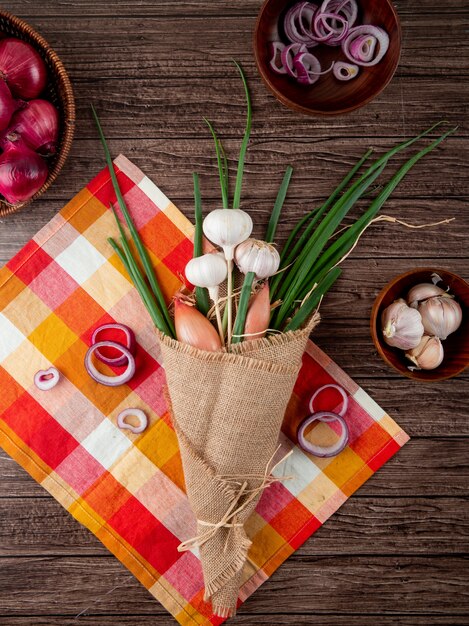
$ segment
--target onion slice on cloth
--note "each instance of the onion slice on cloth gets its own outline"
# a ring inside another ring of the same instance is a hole
[[[378,27],[370,25],[361,25],[351,29],[342,44],[342,49],[346,57],[353,63],[366,67],[370,67],[375,65],[380,62],[388,50],[389,44],[389,36],[384,30]]]
[[[35,374],[34,379],[34,383],[38,389],[43,391],[47,391],[51,389],[56,386],[60,378],[60,373],[55,367],[51,367],[46,370],[40,370]]]
[[[326,458],[332,457],[338,455],[347,445],[349,437],[349,432],[347,424],[343,417],[332,412],[326,411],[321,411],[310,416],[303,421],[300,425],[297,432],[298,443],[301,448],[317,457]],[[330,446],[321,446],[311,443],[305,436],[306,428],[316,421],[327,423],[339,422],[341,428],[341,433],[337,442]]]
[[[120,429],[125,429],[129,430],[134,434],[140,434],[147,428],[148,424],[148,418],[144,411],[140,409],[136,408],[129,408],[124,410],[118,415],[117,420],[117,424]],[[125,421],[128,416],[137,417],[139,421],[139,425],[135,426]]]
[[[96,343],[89,348],[85,356],[84,363],[87,371],[92,379],[101,384],[108,386],[118,386],[127,383],[134,375],[136,370],[135,359],[129,350],[118,343],[110,341],[102,341]],[[122,374],[114,376],[109,376],[102,373],[97,369],[93,362],[93,354],[101,348],[113,348],[121,352],[127,361],[127,366],[125,370]]]
[[[136,342],[134,332],[126,325],[118,323],[107,323],[100,326],[94,330],[91,339],[91,344],[94,345],[99,341],[98,337],[102,331],[110,330],[114,330],[122,332],[125,338],[125,343],[117,342],[114,342],[125,347],[133,355],[135,354]],[[122,352],[120,356],[112,357],[107,356],[98,348],[95,352],[96,358],[109,365],[118,366],[123,366],[127,364],[127,358]]]
[[[340,386],[336,384],[326,384],[317,389],[312,396],[309,403],[309,407],[310,413],[315,413],[314,404],[316,399],[324,390],[329,389],[334,389],[339,392],[342,398],[342,405],[338,414],[343,417],[346,413],[348,408],[348,397],[344,389]]]

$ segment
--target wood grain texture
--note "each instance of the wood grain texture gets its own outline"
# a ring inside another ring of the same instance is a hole
[[[245,103],[231,58],[243,62],[253,95],[254,127],[246,164],[243,206],[250,210],[261,235],[287,162],[296,168],[279,229],[280,241],[303,212],[318,204],[371,144],[378,153],[443,118],[460,127],[457,134],[419,164],[395,191],[384,212],[415,224],[455,217],[454,223],[427,230],[409,230],[390,224],[373,226],[344,264],[344,273],[322,305],[322,321],[313,339],[410,433],[412,440],[356,493],[246,604],[232,623],[244,626],[433,626],[462,626],[469,622],[468,580],[469,458],[469,372],[449,382],[424,385],[401,378],[384,364],[373,347],[368,323],[372,302],[384,284],[398,274],[417,266],[438,265],[469,279],[468,92],[468,8],[465,0],[399,0],[396,4],[403,28],[402,58],[393,81],[371,105],[335,120],[298,115],[277,103],[257,76],[251,45],[252,32],[261,0],[186,0],[176,3],[165,0],[40,0],[8,0],[3,7],[30,22],[58,52],[71,75],[77,104],[77,129],[71,154],[57,182],[32,208],[0,221],[0,265],[13,255],[104,165],[89,109],[91,100],[97,106],[114,154],[123,152],[138,164],[189,217],[193,217],[191,172],[200,173],[205,211],[219,206],[219,190],[212,142],[201,118],[210,117],[225,141],[232,173],[244,124]],[[175,621],[90,534],[70,517],[20,468],[0,450],[0,626],[170,626]]]

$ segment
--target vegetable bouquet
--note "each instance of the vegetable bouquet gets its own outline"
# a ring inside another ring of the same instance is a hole
[[[322,205],[308,213],[298,222],[280,252],[273,241],[292,172],[291,166],[285,172],[263,241],[251,237],[253,226],[250,215],[240,208],[244,164],[251,128],[251,104],[246,80],[239,65],[247,102],[247,122],[239,154],[233,199],[230,203],[227,156],[213,126],[207,122],[215,143],[223,205],[202,218],[198,175],[194,174],[195,220],[194,257],[184,269],[188,287],[175,295],[172,308],[166,305],[153,268],[121,194],[104,135],[95,114],[117,198],[140,260],[133,256],[123,225],[116,216],[121,242],[110,241],[136,287],[154,323],[159,338],[167,380],[167,396],[181,451],[187,492],[197,523],[197,533],[180,545],[179,550],[199,549],[203,569],[206,600],[211,600],[214,612],[221,617],[233,616],[251,542],[244,526],[264,490],[277,479],[272,477],[281,425],[301,364],[302,357],[310,332],[320,319],[317,310],[322,298],[341,274],[340,265],[396,186],[418,160],[440,143],[452,130],[442,135],[414,155],[370,198],[370,191],[392,157],[432,131],[434,127],[388,151],[362,170],[372,151],[366,153]],[[367,197],[368,206],[351,226],[343,227],[342,221],[359,199]],[[203,233],[213,246],[209,252],[203,253]]]

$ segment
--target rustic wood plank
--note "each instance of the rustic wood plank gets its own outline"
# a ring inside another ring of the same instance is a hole
[[[460,614],[469,615],[469,593],[467,559],[460,556],[449,556],[444,558],[359,556],[347,556],[306,558],[293,556],[252,596],[240,610],[241,615],[247,611],[251,614],[272,612],[275,599],[275,612],[306,615],[336,612],[347,614],[376,612],[377,605],[382,613],[431,613],[442,614],[454,612],[455,605]],[[3,582],[0,592],[0,603],[3,615],[48,615],[59,605],[61,613],[71,616],[84,612],[97,615],[110,613],[160,615],[164,610],[118,561],[111,557],[57,558],[13,558],[0,558]]]
[[[275,614],[251,614],[243,607],[242,611],[232,623],[238,626],[272,626],[274,618],[276,626],[311,626],[314,622],[314,626],[376,626],[378,618],[380,626],[450,626],[467,626],[467,616],[453,614],[437,615],[433,614],[389,615],[375,614],[367,615],[359,614],[346,616],[336,613],[326,615],[311,613],[307,615]],[[95,616],[84,614],[78,620],[62,615],[49,615],[45,617],[31,616],[20,617],[10,616],[4,618],[0,616],[0,626],[31,626],[31,617],[34,617],[34,626],[77,626],[77,623],[84,626],[116,626],[117,622],[121,626],[175,626],[175,620],[169,616],[138,615],[128,616],[120,614]]]
[[[369,497],[381,496],[394,497],[404,496],[425,497],[441,496],[448,497],[465,497],[469,495],[469,485],[467,480],[469,459],[467,438],[444,438],[434,437],[430,438],[413,438],[382,468],[365,483],[357,493],[358,496]],[[0,497],[43,497],[46,493],[43,488],[32,480],[4,451],[0,449]],[[418,419],[423,422],[427,419],[418,412]]]
[[[469,502],[463,498],[399,498],[390,496],[385,498],[357,497],[350,499],[298,552],[299,557],[352,554],[393,555],[439,555],[469,552]],[[86,529],[79,524],[51,498],[6,498],[0,500],[0,557],[23,556],[84,556],[108,555],[107,549]]]

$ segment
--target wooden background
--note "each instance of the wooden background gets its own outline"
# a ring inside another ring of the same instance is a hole
[[[239,81],[230,59],[237,58],[246,68],[254,100],[254,126],[248,158],[243,206],[249,208],[259,228],[265,226],[286,163],[295,164],[295,173],[282,223],[283,232],[326,195],[368,145],[381,150],[443,118],[460,125],[460,131],[412,171],[387,204],[386,213],[415,223],[432,222],[449,216],[458,218],[452,224],[429,230],[407,230],[394,224],[372,228],[344,265],[344,275],[323,304],[323,322],[315,334],[315,341],[382,405],[412,436],[411,442],[351,498],[242,608],[232,624],[250,625],[376,626],[461,625],[469,623],[469,525],[468,504],[469,373],[442,384],[418,384],[399,377],[382,363],[373,347],[367,324],[373,299],[387,281],[404,270],[429,264],[444,267],[469,279],[469,224],[467,174],[467,88],[468,74],[467,4],[462,0],[403,0],[397,3],[404,34],[402,61],[393,82],[373,104],[339,119],[306,118],[281,107],[265,89],[256,73],[250,41],[260,0],[182,0],[8,0],[2,6],[30,22],[55,47],[69,71],[75,89],[78,111],[76,138],[66,168],[47,194],[24,211],[0,222],[0,264],[10,259],[104,164],[90,114],[91,101],[98,108],[114,154],[122,152],[137,163],[188,216],[192,216],[191,171],[200,171],[206,210],[218,206],[218,186],[212,144],[201,117],[210,116],[224,139],[233,163],[244,126],[244,104]],[[13,462],[0,451],[0,625],[5,626],[169,626],[175,623],[123,566]]]

